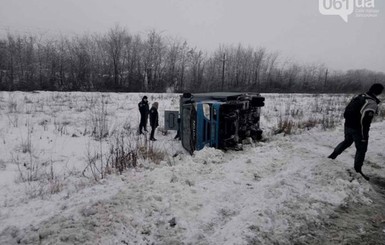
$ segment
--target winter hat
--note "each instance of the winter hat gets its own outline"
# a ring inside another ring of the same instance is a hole
[[[158,102],[154,102],[152,105],[152,107],[156,107],[154,108],[158,109]]]
[[[382,92],[384,88],[384,86],[383,85],[379,83],[374,83],[376,84],[373,84],[370,88],[368,93],[371,93],[375,95],[380,95]]]
[[[147,96],[144,96],[142,99],[142,100],[147,99],[148,99]]]

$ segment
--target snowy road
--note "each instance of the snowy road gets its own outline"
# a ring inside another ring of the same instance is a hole
[[[384,241],[385,214],[380,207],[384,204],[383,185],[385,181],[381,146],[385,145],[385,138],[382,131],[385,123],[376,123],[372,130],[372,140],[364,170],[373,180],[369,183],[351,171],[353,148],[333,162],[326,157],[333,147],[341,138],[343,129],[325,132],[310,131],[294,136],[276,136],[266,142],[256,146],[248,146],[244,151],[224,153],[214,149],[206,149],[197,153],[193,156],[180,155],[175,158],[171,166],[164,165],[151,170],[138,169],[125,173],[121,176],[113,176],[97,187],[100,194],[95,193],[95,188],[86,189],[70,197],[57,200],[63,208],[53,211],[52,216],[33,226],[28,226],[20,231],[17,227],[5,229],[0,236],[3,244],[16,244],[17,240],[23,244],[116,244],[360,244],[370,241],[374,244]],[[96,194],[104,198],[91,197]],[[174,217],[175,225],[170,222]]]

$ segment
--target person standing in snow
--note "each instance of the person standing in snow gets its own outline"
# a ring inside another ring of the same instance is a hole
[[[155,129],[159,126],[158,113],[158,102],[154,102],[152,105],[152,106],[149,113],[150,115],[150,123],[151,129],[150,140],[152,141],[156,141],[156,139],[154,137]]]
[[[354,163],[354,167],[356,172],[361,174],[367,181],[370,178],[362,173],[362,168],[368,146],[369,132],[370,126],[373,118],[378,112],[378,105],[380,102],[377,96],[383,92],[384,86],[381,84],[377,83],[372,85],[367,93],[358,95],[353,98],[346,108],[344,114],[345,122],[345,126],[344,130],[345,138],[334,150],[327,158],[334,159],[346,149],[351,146],[353,142],[355,143],[356,151]]]
[[[147,124],[149,112],[149,107],[147,99],[147,96],[144,96],[142,99],[142,101],[138,103],[138,106],[141,118],[140,119],[139,130],[139,134],[143,134],[143,130],[142,132],[143,128],[146,133],[147,131]]]

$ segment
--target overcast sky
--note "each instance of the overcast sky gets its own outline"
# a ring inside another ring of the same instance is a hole
[[[375,9],[381,11],[376,18],[360,18],[353,15],[349,15],[349,22],[345,23],[339,16],[329,16],[321,15],[318,8],[318,0],[133,0],[0,0],[0,34],[4,35],[8,31],[22,33],[74,34],[91,33],[95,32],[104,33],[117,24],[128,29],[132,34],[143,33],[151,29],[162,31],[165,35],[185,39],[191,45],[207,51],[213,50],[221,44],[236,44],[241,43],[246,46],[259,47],[264,47],[272,51],[278,51],[281,56],[301,63],[314,64],[324,63],[328,68],[344,70],[348,69],[365,68],[385,72],[385,0],[375,0]]]

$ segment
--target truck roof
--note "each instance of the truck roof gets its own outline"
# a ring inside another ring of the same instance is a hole
[[[252,93],[232,92],[212,92],[210,93],[202,93],[192,94],[193,98],[193,100],[197,102],[200,101],[206,100],[221,101],[223,102],[231,100],[236,100],[239,96],[243,96],[247,95],[252,96],[260,96],[260,95],[256,93]]]

